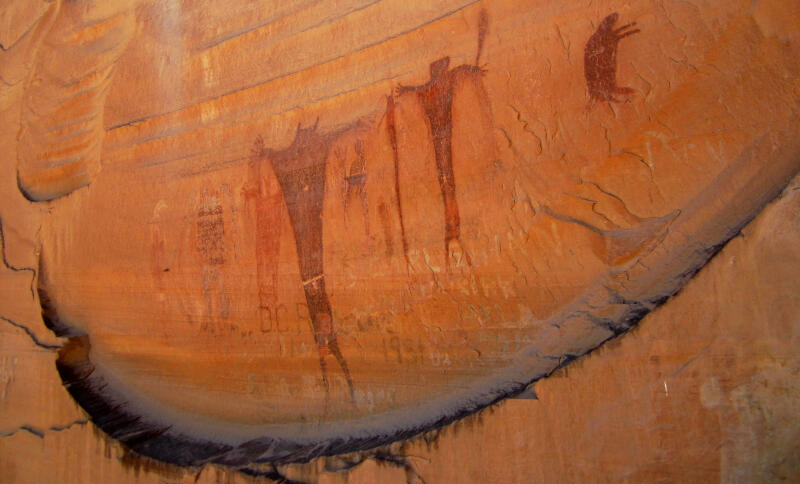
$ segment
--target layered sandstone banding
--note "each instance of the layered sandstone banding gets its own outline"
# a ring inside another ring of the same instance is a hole
[[[280,2],[181,5],[143,0],[134,7],[124,1],[69,17],[71,3],[43,11],[37,25],[54,15],[53,25],[26,58],[35,59],[18,99],[15,147],[21,193],[31,200],[50,200],[39,230],[38,296],[48,328],[70,340],[59,352],[57,367],[67,389],[99,428],[140,454],[187,467],[213,463],[241,468],[268,461],[288,462],[372,448],[445,425],[509,396],[622,333],[675,293],[800,170],[797,32],[781,20],[798,12],[782,2],[637,3],[606,1],[589,6],[547,1],[350,2],[343,4]],[[58,87],[44,64],[51,56],[76,66]]]
[[[30,200],[50,200],[67,194],[90,183],[100,169],[102,148],[105,131],[103,116],[106,95],[114,73],[116,62],[134,33],[133,1],[99,2],[70,2],[52,1],[48,9],[30,28],[21,41],[29,44],[33,60],[24,80],[25,87],[19,124],[17,165],[19,189]],[[19,7],[10,6],[11,14]]]

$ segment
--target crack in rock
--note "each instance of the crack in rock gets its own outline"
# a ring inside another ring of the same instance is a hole
[[[56,345],[44,343],[40,341],[33,331],[26,326],[20,323],[14,321],[4,316],[0,316],[0,319],[17,328],[25,332],[36,346],[40,347],[49,351],[54,351],[59,349],[63,347],[63,345]]]
[[[11,264],[8,260],[6,252],[6,246],[3,223],[0,217],[0,252],[2,256],[3,265],[8,269],[14,272],[30,272],[31,274],[30,292],[33,299],[35,299],[35,294],[34,289],[36,278],[36,269],[29,267],[21,267]]]
[[[44,438],[47,432],[59,432],[70,429],[75,426],[81,426],[87,424],[89,420],[87,419],[78,419],[64,425],[56,425],[43,429],[30,425],[25,424],[8,431],[0,431],[0,437],[10,437],[21,431],[26,432],[40,438]]]

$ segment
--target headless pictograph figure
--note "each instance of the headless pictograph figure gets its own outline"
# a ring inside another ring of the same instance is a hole
[[[325,134],[318,133],[318,120],[313,126],[306,128],[298,126],[295,137],[291,145],[281,151],[261,147],[260,157],[269,160],[281,188],[295,236],[301,278],[319,356],[323,382],[327,395],[329,391],[326,357],[331,353],[340,365],[348,384],[351,400],[354,400],[354,389],[348,366],[339,348],[333,323],[331,307],[325,286],[323,267],[323,227],[322,214],[325,191],[325,181],[326,161],[332,144],[340,135],[352,127]]]
[[[460,233],[460,216],[456,197],[452,149],[452,110],[454,87],[460,82],[467,80],[477,83],[482,83],[481,78],[485,71],[478,65],[488,25],[487,13],[482,9],[479,24],[478,49],[475,65],[463,65],[450,69],[450,57],[444,57],[435,61],[430,64],[430,79],[427,83],[416,86],[399,85],[395,90],[398,96],[408,93],[416,93],[424,111],[430,128],[439,183],[443,200],[445,215],[445,233],[444,248],[448,265],[452,258],[458,263],[462,257],[471,266],[470,256],[461,248]]]
[[[266,152],[263,139],[259,135],[251,151],[251,159],[248,165],[248,180],[245,184],[242,191],[246,207],[254,211],[256,235],[255,243],[256,271],[258,286],[260,329],[266,332],[278,329],[280,313],[278,290],[278,270],[280,251],[280,241],[282,233],[283,213],[282,207],[283,199],[277,180],[265,175],[269,170],[262,162],[262,155]]]
[[[394,97],[390,95],[386,97],[387,104],[386,111],[386,124],[393,156],[394,178],[394,192],[397,205],[398,219],[400,225],[403,254],[407,269],[410,269],[411,265],[409,255],[409,248],[407,239],[403,214],[402,201],[400,186],[400,163],[397,136],[397,132],[395,116],[395,104]]]
[[[639,32],[639,29],[626,30],[635,26],[635,21],[614,30],[614,26],[619,16],[616,12],[605,17],[594,34],[588,40],[585,48],[584,67],[586,80],[590,98],[587,108],[592,108],[597,102],[624,102],[617,95],[631,96],[635,91],[627,87],[618,87],[616,79],[618,45],[621,39]]]

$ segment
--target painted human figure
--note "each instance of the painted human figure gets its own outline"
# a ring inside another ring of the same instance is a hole
[[[481,76],[485,71],[476,65],[461,65],[451,69],[449,56],[430,63],[430,79],[427,83],[416,86],[397,86],[396,94],[416,93],[423,108],[430,128],[439,183],[443,200],[445,215],[445,252],[448,262],[459,252],[464,252],[467,263],[471,264],[468,256],[461,246],[460,237],[460,215],[456,196],[452,149],[452,109],[454,88],[461,81],[481,82]]]
[[[457,263],[462,260],[471,265],[470,257],[460,244],[460,215],[456,196],[452,146],[452,118],[453,96],[455,88],[459,83],[466,81],[476,83],[482,92],[486,91],[482,83],[482,76],[486,71],[479,66],[480,59],[488,29],[488,14],[484,8],[479,12],[478,25],[477,51],[474,65],[463,64],[451,69],[449,55],[429,64],[430,78],[427,83],[416,86],[399,85],[396,89],[398,97],[407,93],[416,94],[425,112],[432,138],[439,183],[443,200],[445,216],[445,232],[444,245],[445,255],[448,265],[452,259]],[[396,137],[393,118],[394,104],[392,100],[387,108],[391,127],[392,143],[396,154]]]
[[[343,196],[344,204],[345,217],[347,217],[347,206],[352,196],[360,199],[366,235],[368,238],[370,233],[368,207],[366,186],[367,178],[367,163],[362,140],[357,140],[353,147],[357,158],[351,162],[348,174],[344,178],[344,192]],[[345,161],[347,157],[347,151],[345,147],[337,155],[341,161]]]
[[[260,329],[265,332],[277,330],[279,313],[278,290],[278,269],[283,218],[281,190],[276,179],[265,175],[270,169],[263,163],[262,156],[266,152],[263,139],[259,136],[255,141],[248,166],[248,178],[242,189],[246,209],[254,211],[256,236],[255,241],[256,273],[258,286]]]
[[[323,266],[323,225],[322,214],[325,191],[326,162],[332,143],[349,127],[330,133],[318,133],[318,122],[307,128],[298,127],[293,142],[286,149],[274,150],[262,147],[260,157],[268,159],[279,182],[288,211],[295,238],[301,278],[316,343],[318,349],[323,381],[327,393],[329,389],[326,358],[330,353],[334,356],[343,371],[349,388],[351,399],[354,398],[354,388],[347,363],[339,348],[334,327],[331,307],[326,290]]]
[[[620,16],[616,12],[605,17],[594,34],[589,39],[585,47],[584,66],[585,76],[590,97],[588,107],[590,108],[599,102],[614,102],[618,103],[624,101],[615,96],[621,95],[628,96],[634,93],[633,89],[626,87],[618,87],[616,79],[618,45],[621,39],[639,32],[639,29],[628,30],[636,25],[635,21],[615,29],[614,25]]]
[[[227,253],[225,231],[224,209],[218,192],[206,190],[201,196],[194,227],[195,251],[202,269],[202,285],[205,304],[205,310],[200,329],[214,333],[221,330],[220,321],[227,319],[230,313],[230,302],[229,295],[226,289],[224,271],[221,270],[226,263]]]

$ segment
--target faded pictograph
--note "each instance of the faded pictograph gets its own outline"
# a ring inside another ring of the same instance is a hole
[[[400,188],[400,163],[395,112],[396,108],[394,97],[390,95],[386,97],[386,125],[392,152],[392,157],[394,173],[394,192],[397,206],[398,218],[400,226],[403,254],[407,270],[410,267],[409,248],[403,213],[402,196]]]
[[[215,333],[218,329],[215,324],[218,318],[225,320],[230,316],[230,296],[227,291],[225,277],[220,268],[226,264],[227,256],[225,220],[223,214],[223,205],[218,195],[207,191],[202,195],[195,219],[195,251],[201,263],[203,296],[205,302],[204,317],[201,324],[201,329]]]
[[[361,209],[364,222],[366,235],[369,236],[370,232],[369,223],[369,213],[366,188],[367,172],[367,162],[363,145],[363,141],[359,139],[354,142],[353,149],[356,157],[350,164],[343,181],[343,198],[345,217],[347,216],[347,211],[348,203],[353,199],[360,201]],[[348,147],[344,146],[335,150],[337,158],[343,163],[347,160]]]
[[[282,306],[279,301],[278,292],[278,269],[283,220],[283,197],[279,185],[274,177],[268,177],[266,173],[272,170],[265,166],[262,157],[265,150],[263,138],[257,138],[251,151],[248,166],[248,178],[242,190],[245,209],[252,213],[255,220],[255,252],[259,307],[259,326],[262,331],[268,331],[277,326]]]
[[[584,64],[584,70],[589,96],[588,108],[590,108],[599,102],[624,102],[618,96],[630,97],[635,91],[631,88],[618,86],[616,77],[617,71],[617,54],[619,43],[623,38],[640,32],[640,29],[632,29],[637,23],[632,22],[617,28],[613,28],[619,17],[618,13],[614,12],[603,19],[596,31],[588,40],[585,47]]]

